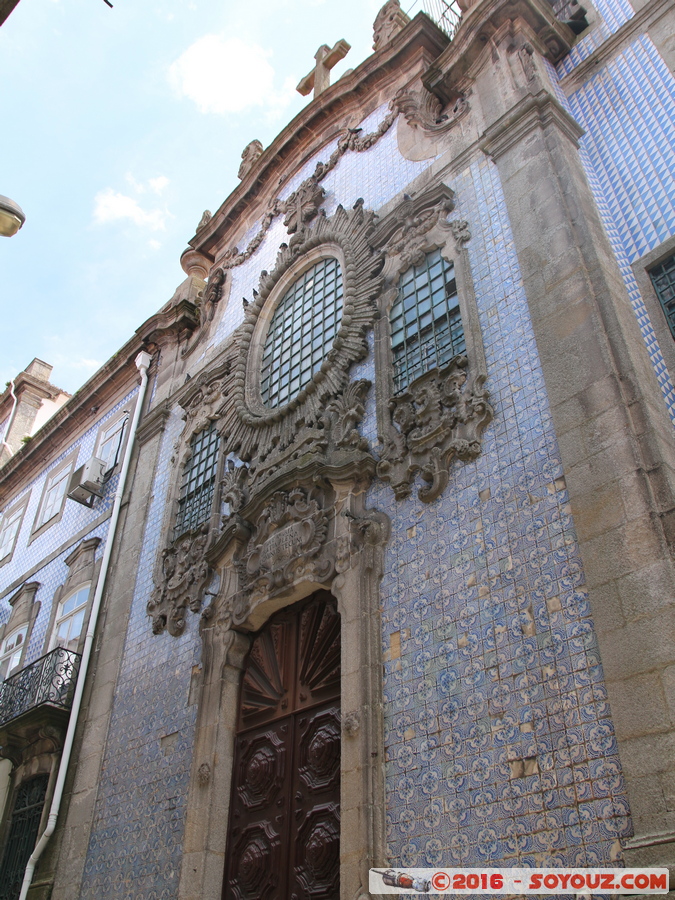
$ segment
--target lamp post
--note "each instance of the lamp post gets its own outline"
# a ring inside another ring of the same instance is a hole
[[[14,201],[7,197],[0,195],[0,236],[13,236],[23,226],[25,219],[25,215],[20,207]]]

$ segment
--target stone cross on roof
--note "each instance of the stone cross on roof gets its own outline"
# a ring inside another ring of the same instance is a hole
[[[325,44],[320,47],[315,55],[316,64],[312,71],[299,82],[296,89],[303,96],[307,95],[314,88],[314,99],[330,85],[330,71],[336,63],[343,59],[351,48],[349,43],[342,39],[335,43],[332,49]]]

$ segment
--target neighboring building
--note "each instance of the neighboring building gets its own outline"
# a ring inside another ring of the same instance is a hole
[[[626,0],[595,0],[594,6],[540,0],[476,0],[447,34],[422,13],[411,20],[390,0],[375,20],[375,53],[329,87],[326,72],[345,47],[320,48],[315,73],[300,84],[316,96],[266,150],[255,140],[243,151],[239,185],[213,216],[205,214],[181,261],[188,278],[125,347],[3,464],[0,486],[0,674],[0,740],[5,786],[0,897],[15,898],[30,849],[47,822],[71,705],[83,694],[60,817],[34,874],[30,898],[291,900],[312,897],[366,900],[369,866],[669,866],[675,871],[675,577],[674,314],[675,301],[674,4],[653,0],[634,10]]]

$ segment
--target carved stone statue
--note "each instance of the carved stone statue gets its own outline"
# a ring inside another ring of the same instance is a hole
[[[403,12],[400,6],[399,0],[388,0],[378,13],[373,26],[373,50],[377,51],[386,46],[392,39],[411,19]]]
[[[242,161],[238,171],[238,176],[240,180],[246,176],[256,161],[263,154],[263,145],[259,140],[255,139],[243,149],[241,156]]]

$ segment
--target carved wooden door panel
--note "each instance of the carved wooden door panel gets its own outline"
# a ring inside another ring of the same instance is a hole
[[[230,818],[223,895],[224,900],[339,900],[340,686],[340,620],[331,594],[321,592],[275,615],[254,639],[244,672],[238,718]]]

